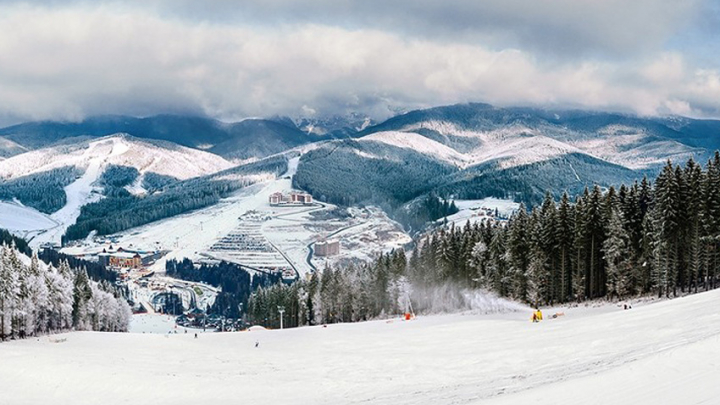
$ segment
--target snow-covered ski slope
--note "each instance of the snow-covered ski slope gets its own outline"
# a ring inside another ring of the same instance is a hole
[[[4,404],[97,404],[195,404],[200,402],[270,404],[574,404],[715,404],[720,396],[720,310],[720,290],[622,310],[612,304],[601,308],[565,309],[565,316],[535,324],[529,322],[529,313],[519,312],[496,315],[452,315],[421,317],[413,321],[378,321],[283,330],[211,334],[194,339],[192,334],[162,335],[134,334],[74,333],[0,344],[0,391]]]
[[[36,236],[30,243],[36,247],[44,243],[59,243],[66,229],[76,221],[83,206],[100,198],[100,194],[92,192],[100,190],[96,183],[108,165],[133,166],[141,173],[152,172],[184,179],[213,173],[231,167],[232,163],[216,155],[167,143],[154,144],[125,135],[120,134],[77,144],[56,146],[25,153],[0,162],[0,177],[10,179],[67,166],[74,166],[82,170],[83,175],[64,188],[68,200],[64,207],[48,216],[29,208],[17,207],[10,204],[0,204],[0,219],[18,213],[22,214],[17,220],[11,221],[15,232],[28,237]],[[131,191],[143,190],[139,185],[142,175]],[[41,222],[47,224],[47,228],[39,228],[35,225]],[[43,221],[38,220],[43,217],[48,217]]]

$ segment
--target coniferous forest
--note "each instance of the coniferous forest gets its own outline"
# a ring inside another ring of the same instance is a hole
[[[250,296],[248,314],[255,322],[269,326],[277,326],[279,318],[277,305],[286,307],[286,316],[295,317],[285,325],[294,325],[357,321],[406,311],[412,305],[415,311],[438,310],[437,301],[463,301],[461,290],[483,290],[535,306],[599,299],[620,300],[643,295],[670,297],[716,288],[720,271],[720,154],[716,154],[704,167],[691,160],[682,166],[667,163],[653,183],[647,179],[617,188],[602,189],[598,186],[588,189],[573,201],[566,194],[557,202],[548,194],[540,205],[528,211],[523,205],[507,222],[467,224],[461,227],[443,227],[420,237],[408,260],[402,250],[382,255],[373,262],[336,269],[327,268],[307,281],[301,281],[291,286],[279,284],[266,288],[260,288]]]
[[[105,281],[97,283],[89,279],[86,269],[71,269],[66,260],[62,262],[57,267],[41,263],[36,255],[32,256],[29,263],[24,263],[19,252],[13,247],[0,244],[0,342],[10,338],[22,338],[69,330],[120,331],[127,331],[131,314],[130,307],[121,293]]]

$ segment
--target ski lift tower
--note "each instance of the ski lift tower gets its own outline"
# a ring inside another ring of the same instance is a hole
[[[278,306],[278,311],[280,315],[280,328],[282,331],[283,327],[283,315],[285,311],[285,307],[283,306]]]

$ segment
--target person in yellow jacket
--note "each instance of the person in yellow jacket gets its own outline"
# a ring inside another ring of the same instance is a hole
[[[532,322],[538,322],[542,320],[542,312],[537,308],[536,308],[531,318]]]

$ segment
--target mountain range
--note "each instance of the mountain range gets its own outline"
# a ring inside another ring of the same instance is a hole
[[[720,147],[720,121],[673,117],[642,117],[615,113],[525,108],[500,108],[485,104],[471,103],[411,111],[377,123],[360,114],[325,119],[272,117],[246,119],[232,124],[201,117],[162,115],[149,117],[103,116],[72,123],[51,121],[33,122],[0,128],[0,199],[18,200],[49,213],[61,206],[62,198],[33,206],[34,184],[51,184],[55,194],[88,171],[93,160],[101,161],[96,180],[110,167],[128,167],[138,172],[124,188],[130,192],[159,192],[168,184],[194,178],[218,179],[211,174],[259,160],[253,167],[269,167],[273,173],[280,172],[278,157],[287,162],[287,153],[301,154],[293,186],[309,191],[319,200],[348,205],[370,203],[381,205],[397,218],[408,219],[418,201],[430,195],[459,199],[477,199],[492,196],[535,204],[547,190],[558,197],[563,191],[575,194],[596,183],[604,187],[635,181],[645,175],[654,175],[668,159],[681,164],[691,157],[703,163]],[[141,187],[147,177],[158,187]]]

